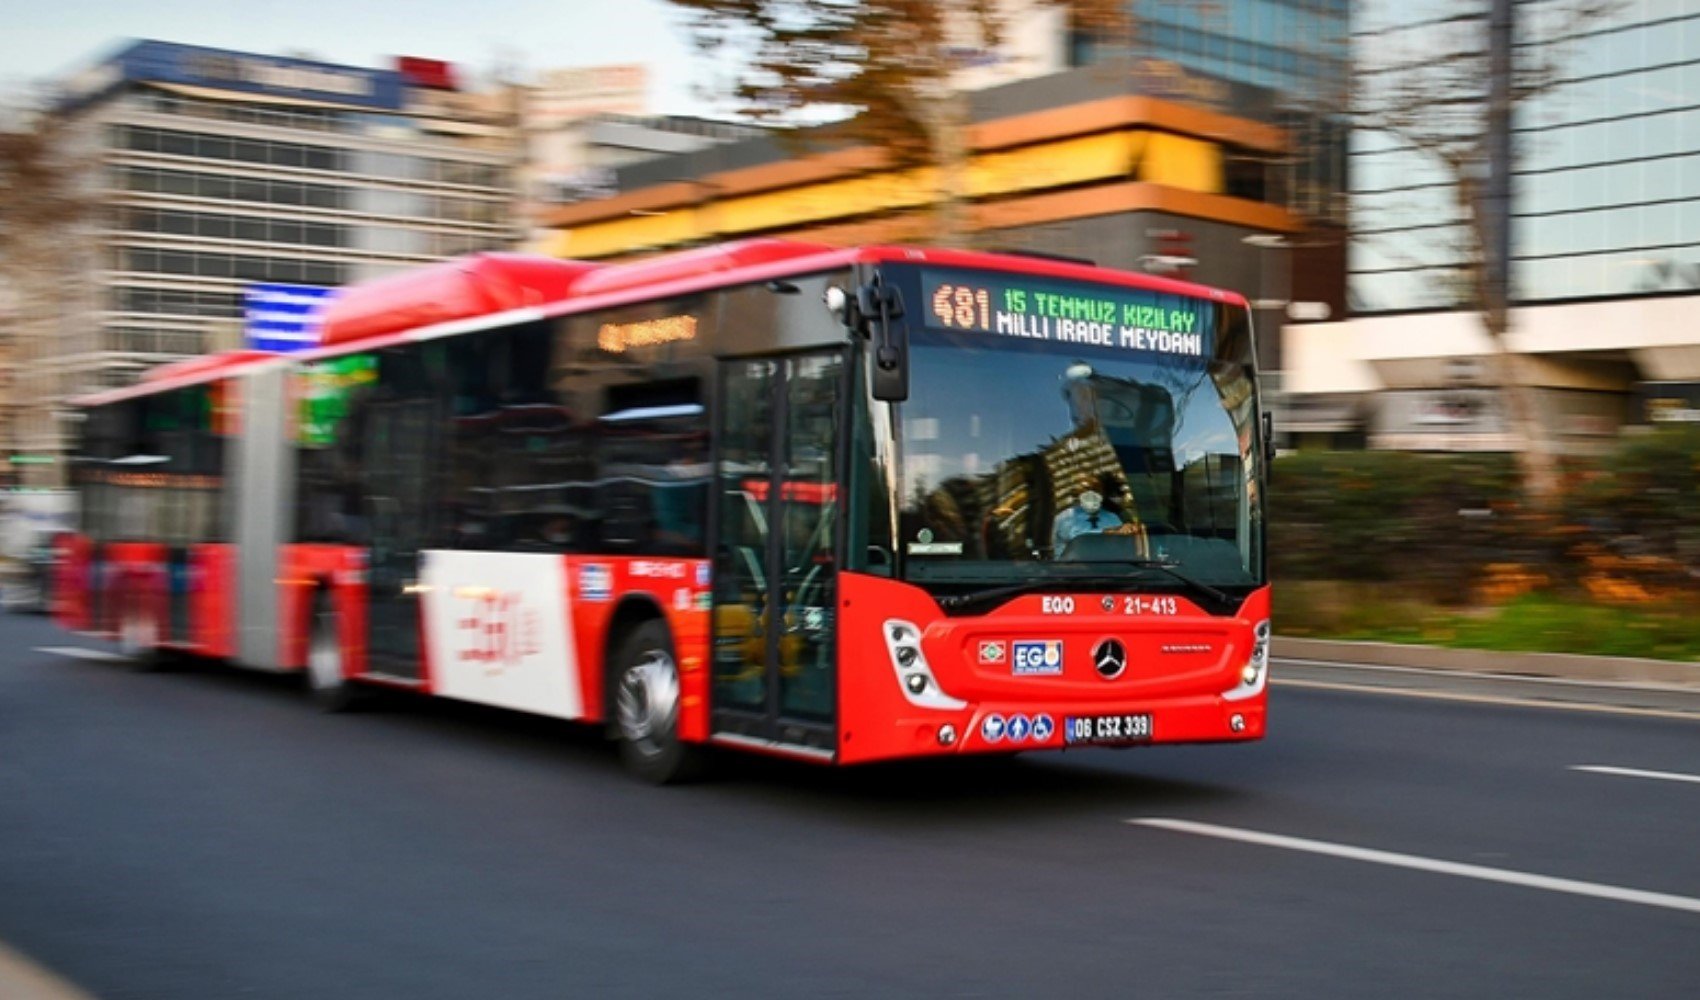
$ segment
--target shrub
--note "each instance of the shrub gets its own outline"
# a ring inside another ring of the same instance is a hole
[[[1366,452],[1307,452],[1281,457],[1273,468],[1270,503],[1271,569],[1276,581],[1336,581],[1398,585],[1411,597],[1441,604],[1501,603],[1537,591],[1556,591],[1602,603],[1669,603],[1700,597],[1700,428],[1685,427],[1626,437],[1602,459],[1568,463],[1565,494],[1557,504],[1538,510],[1523,502],[1515,464],[1509,455]]]

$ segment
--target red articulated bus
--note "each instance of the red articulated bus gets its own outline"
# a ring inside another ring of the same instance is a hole
[[[347,289],[327,311],[322,346],[302,355],[227,354],[161,368],[140,384],[85,399],[73,474],[83,499],[81,532],[63,539],[53,605],[64,626],[116,636],[140,662],[179,652],[301,674],[322,705],[341,709],[365,686],[388,686],[608,726],[634,771],[658,782],[685,775],[716,745],[841,764],[926,756],[1258,738],[1264,734],[1270,605],[1263,529],[1269,431],[1260,414],[1249,312],[1243,297],[1195,285],[1034,256],[881,246],[848,249],[757,239],[612,266],[486,254]]]

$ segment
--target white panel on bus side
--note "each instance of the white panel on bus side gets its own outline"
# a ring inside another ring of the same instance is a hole
[[[420,553],[427,640],[435,694],[494,706],[571,719],[583,716],[581,681],[570,615],[565,561],[560,555],[431,550]]]
[[[287,366],[268,365],[237,376],[241,416],[229,481],[237,501],[233,519],[238,575],[236,656],[242,664],[260,669],[281,670],[278,584],[281,546],[292,538],[294,499],[293,453],[286,435]]]

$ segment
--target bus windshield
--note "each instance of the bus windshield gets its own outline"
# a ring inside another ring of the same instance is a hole
[[[1012,276],[925,270],[908,289],[920,299],[907,315],[911,339],[911,393],[901,408],[899,557],[903,577],[939,592],[1089,577],[1096,590],[1110,577],[1132,589],[1202,589],[1205,593],[1244,592],[1262,582],[1261,454],[1249,330],[1243,309],[1200,299],[1130,288]]]

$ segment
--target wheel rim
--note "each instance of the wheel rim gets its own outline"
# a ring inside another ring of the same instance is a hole
[[[329,615],[320,614],[316,620],[311,639],[308,658],[308,669],[309,679],[314,688],[320,690],[331,690],[339,686],[343,681],[341,650]]]
[[[675,663],[670,655],[660,650],[651,650],[637,663],[627,668],[621,677],[616,696],[618,722],[624,738],[647,755],[657,754],[673,732],[679,698],[679,679]]]

